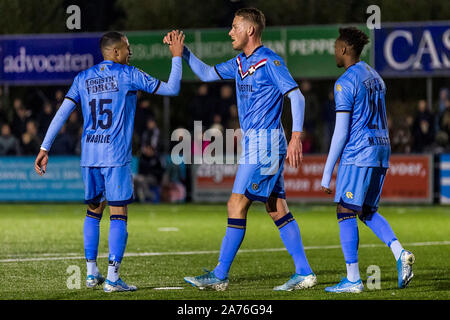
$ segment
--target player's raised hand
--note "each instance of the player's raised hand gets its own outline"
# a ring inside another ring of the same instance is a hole
[[[174,31],[173,30],[171,37],[171,41],[169,45],[169,48],[171,52],[174,57],[179,56],[181,57],[183,53],[185,36],[183,32],[178,30]]]
[[[176,30],[172,30],[172,31],[167,33],[167,34],[163,39],[163,43],[169,45],[173,44],[172,43],[172,38],[175,31]]]
[[[46,169],[48,162],[48,151],[42,150],[42,148],[36,158],[35,163],[35,171],[41,176],[46,173]]]
[[[288,146],[286,159],[288,164],[292,167],[297,168],[302,164],[303,158],[302,147],[301,136],[301,132],[292,132],[292,136]]]

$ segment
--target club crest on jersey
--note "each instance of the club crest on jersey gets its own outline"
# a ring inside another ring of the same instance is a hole
[[[246,72],[244,74],[241,62],[239,55],[237,58],[238,69],[241,79],[243,79],[249,75],[253,75],[257,69],[261,67],[266,64],[267,60],[268,59],[263,59],[255,64],[250,66]]]

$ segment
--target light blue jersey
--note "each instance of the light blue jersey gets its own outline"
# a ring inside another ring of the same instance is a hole
[[[391,150],[387,122],[385,101],[386,89],[385,83],[376,71],[364,62],[361,61],[349,67],[343,75],[337,80],[334,88],[336,108],[336,112],[351,112],[349,137],[341,156],[340,165],[355,165],[361,167],[379,167],[388,168]]]
[[[281,122],[281,118],[284,96],[299,87],[292,77],[282,59],[270,49],[260,46],[248,57],[243,53],[228,61],[215,66],[215,70],[221,79],[234,79],[236,82],[237,102],[240,125],[243,132],[242,145],[242,152],[239,166],[232,192],[246,195],[250,200],[266,202],[269,196],[285,198],[283,174],[285,156],[287,149],[287,142]]]
[[[79,73],[76,77],[66,97],[76,103],[81,105],[84,120],[83,125],[83,133],[81,143],[81,167],[117,167],[130,163],[132,155],[131,145],[137,97],[137,89],[155,94],[161,82],[142,71],[134,67],[107,61],[103,62]]]
[[[284,96],[293,90],[298,88],[298,85],[290,74],[283,60],[278,55],[268,48],[264,46],[260,46],[254,50],[252,54],[247,57],[243,52],[234,58],[215,66],[215,70],[221,79],[234,79],[236,83],[237,103],[240,125],[243,132],[243,146],[258,142],[257,149],[270,149],[273,142],[278,144],[278,150],[279,154],[285,154],[287,149],[287,144],[283,128],[281,122],[281,118]],[[261,138],[260,133],[265,133],[264,141]],[[257,135],[259,139],[253,139],[251,135]],[[275,135],[278,141],[273,141]],[[267,145],[260,145],[261,141]],[[243,153],[250,151],[243,149]]]

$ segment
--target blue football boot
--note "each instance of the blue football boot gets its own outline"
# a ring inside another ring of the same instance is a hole
[[[287,282],[282,285],[278,286],[273,289],[275,291],[289,291],[310,288],[317,284],[317,279],[314,273],[309,274],[304,276],[299,274],[295,273]]]
[[[414,254],[409,251],[405,250],[403,250],[397,262],[398,280],[398,284],[399,288],[406,288],[409,283],[413,277],[414,275],[412,270],[412,266],[415,262],[415,258]]]
[[[95,287],[103,284],[105,280],[105,278],[99,273],[96,275],[88,275],[86,281],[86,287],[89,288],[95,288]]]
[[[228,278],[226,278],[222,280],[216,277],[216,276],[213,271],[204,270],[206,273],[202,275],[194,277],[185,277],[184,280],[188,283],[195,287],[196,287],[202,290],[205,289],[212,289],[218,291],[223,291],[227,289],[229,282]]]
[[[349,281],[346,277],[343,277],[339,283],[335,285],[330,287],[326,287],[325,290],[326,292],[343,293],[359,293],[363,291],[364,287],[364,286],[360,278],[358,281],[354,282]]]
[[[131,285],[127,285],[123,280],[119,278],[116,282],[113,282],[107,279],[106,280],[104,286],[104,292],[110,293],[111,292],[119,292],[136,291],[138,287]]]

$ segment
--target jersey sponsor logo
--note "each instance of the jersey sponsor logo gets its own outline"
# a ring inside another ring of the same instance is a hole
[[[110,92],[115,92],[119,91],[118,84],[118,82],[115,76],[107,76],[109,77],[105,77],[91,78],[86,80],[85,83],[86,89],[89,95],[90,94],[96,94]]]
[[[238,84],[237,86],[239,91],[242,92],[254,92],[253,90],[253,86],[249,84]]]
[[[243,70],[241,61],[239,56],[238,55],[237,60],[239,74],[242,80],[249,75],[253,75],[257,69],[261,67],[267,63],[267,59],[263,59],[255,64],[250,66],[248,70],[244,73]]]

